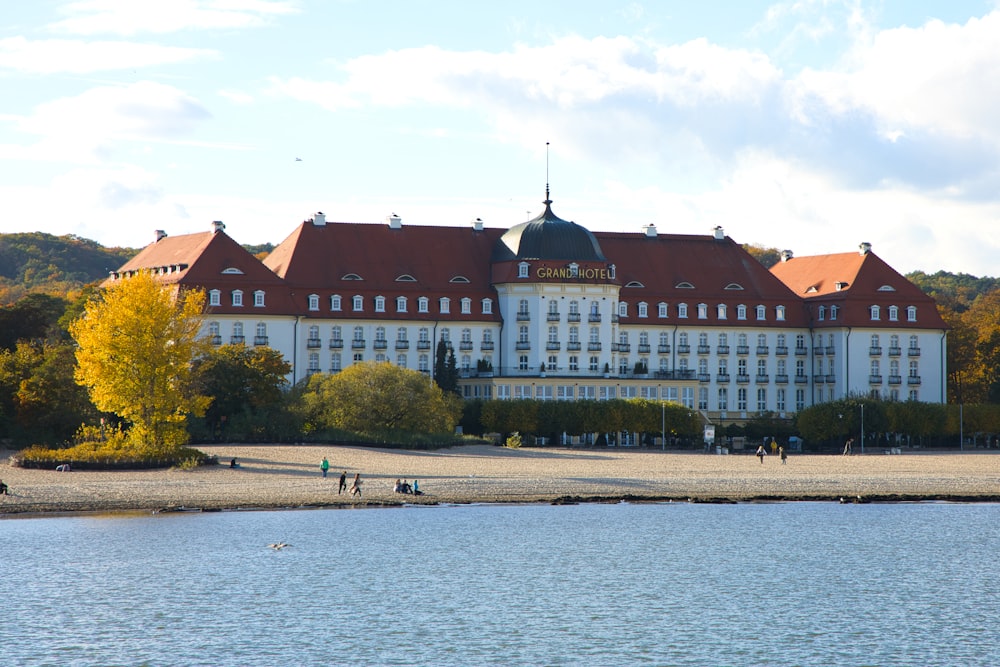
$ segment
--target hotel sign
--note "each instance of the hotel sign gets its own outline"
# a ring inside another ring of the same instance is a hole
[[[576,280],[599,281],[610,281],[615,280],[615,265],[592,267],[580,266],[574,262],[564,266],[539,266],[535,268],[535,278],[542,280]]]

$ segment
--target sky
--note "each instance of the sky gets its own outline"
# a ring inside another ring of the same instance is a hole
[[[594,231],[639,232],[651,223],[662,233],[709,234],[718,225],[737,242],[791,250],[797,256],[856,251],[863,241],[896,270],[1000,275],[1000,0],[575,1],[508,0],[490,3],[412,0],[37,0],[4,3],[0,16],[0,232],[70,233],[108,246],[143,247],[159,228],[172,235],[209,231],[215,219],[241,244],[278,243],[319,210],[331,221],[379,223],[396,213],[406,225],[467,225],[478,217],[489,227],[508,228],[540,213],[548,184],[555,214]]]

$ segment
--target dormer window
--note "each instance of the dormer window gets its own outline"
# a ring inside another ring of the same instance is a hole
[[[521,262],[518,266],[518,278],[525,278],[529,277],[529,264],[526,262]]]
[[[717,319],[723,320],[727,319],[727,304],[717,304]]]
[[[429,299],[426,297],[418,297],[418,312],[423,313],[429,313]]]
[[[330,298],[330,311],[342,311],[342,299],[340,295],[332,295]]]
[[[394,279],[398,282],[416,282],[416,279],[411,275],[407,274],[403,274]]]
[[[682,303],[677,305],[677,314],[678,318],[688,318],[688,307],[686,303]]]
[[[699,303],[697,306],[697,315],[698,319],[707,319],[708,306],[704,303]]]
[[[471,299],[466,297],[461,299],[461,314],[471,314]]]
[[[571,262],[568,267],[570,272],[570,276],[573,278],[577,278],[579,275],[579,266],[576,262]]]
[[[376,296],[374,300],[374,304],[375,312],[385,312],[385,296]]]
[[[660,302],[658,305],[658,318],[665,318],[669,317],[668,312],[668,304],[664,302]]]
[[[492,300],[488,298],[484,298],[481,303],[482,303],[482,314],[492,314]]]
[[[618,307],[618,313],[619,317],[628,317],[628,307],[626,302],[619,302]]]
[[[683,281],[674,286],[677,289],[694,289],[694,285],[687,281]]]
[[[439,309],[440,313],[445,314],[450,313],[450,299],[446,297],[442,297],[439,301]]]
[[[786,316],[786,307],[782,305],[778,305],[775,309],[775,314],[776,320],[780,321],[784,321]],[[831,319],[836,319],[836,312],[837,306],[831,306]]]
[[[741,304],[737,306],[737,320],[747,320],[747,308],[745,304]]]
[[[821,304],[818,308],[818,320],[823,322],[826,318],[826,306]]]
[[[217,289],[209,290],[209,306],[221,306],[221,291]]]
[[[407,297],[403,296],[396,297],[396,308],[397,312],[404,313],[407,311]]]
[[[254,299],[254,307],[265,307],[265,292],[261,290],[258,290],[253,293]]]
[[[914,306],[909,306],[906,308],[907,316],[907,321],[913,322],[917,322],[917,308]]]
[[[630,281],[624,286],[627,288],[644,288],[645,286],[641,282],[637,281]]]
[[[744,288],[740,285],[737,283],[730,283],[724,287],[725,290],[743,290]]]
[[[869,307],[870,318],[872,321],[876,321],[880,320],[880,306],[876,305],[873,305]]]
[[[363,280],[358,274],[352,273],[348,273],[350,274],[345,274],[342,278],[342,280],[347,281],[359,281]]]
[[[459,275],[450,279],[449,283],[463,283],[467,284],[471,282],[467,277]]]
[[[756,313],[756,320],[766,320],[766,307],[762,305],[758,305],[755,309]]]
[[[316,294],[309,294],[308,297],[308,309],[311,311],[319,311],[319,296]]]
[[[899,307],[894,305],[888,307],[888,319],[891,321],[898,321]]]
[[[644,302],[640,302],[637,306],[638,310],[638,318],[648,318],[648,304]]]
[[[243,307],[243,294],[242,290],[233,290],[231,294],[232,306],[237,307]]]
[[[352,299],[352,308],[354,312],[359,312],[363,311],[363,296],[355,295]]]
[[[221,272],[222,274],[231,275],[243,275],[244,273],[243,271],[237,268],[233,267],[228,267]]]
[[[877,291],[882,292],[896,292],[895,288],[890,285],[886,284],[881,286],[877,289]]]

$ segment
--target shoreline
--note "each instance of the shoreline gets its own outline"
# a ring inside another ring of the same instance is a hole
[[[505,448],[479,444],[432,451],[397,450],[323,445],[211,445],[198,448],[227,462],[235,456],[241,467],[233,469],[224,464],[191,470],[75,471],[70,473],[10,467],[8,451],[0,452],[0,477],[10,488],[11,496],[0,496],[0,517],[59,516],[97,513],[238,511],[469,504],[564,504],[626,502],[760,503],[805,501],[855,503],[898,502],[1000,502],[1000,453],[983,450],[943,453],[917,450],[899,455],[871,454],[848,456],[791,453],[786,466],[770,455],[761,464],[753,455],[719,455],[676,451],[554,448]],[[347,472],[348,486],[355,473],[361,473],[363,493],[359,499],[336,493],[341,472]],[[423,496],[400,495],[391,490],[396,478],[419,479]],[[330,476],[323,478],[318,465],[325,455],[331,461]]]

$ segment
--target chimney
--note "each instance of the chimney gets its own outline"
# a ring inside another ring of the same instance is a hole
[[[643,229],[644,233],[647,238],[657,238],[657,230],[654,224],[651,223]]]
[[[325,214],[321,212],[317,212],[312,219],[312,223],[316,226],[321,227],[326,225],[326,221]]]
[[[483,227],[484,223],[483,223],[482,219],[478,217],[472,221],[473,230],[477,232],[483,231]]]
[[[394,213],[391,213],[386,219],[390,229],[401,229],[402,225],[402,222],[400,217]]]
[[[163,230],[155,230],[154,235],[155,233],[155,238],[154,242],[157,242],[166,237],[167,237],[167,233]]]
[[[713,228],[714,236],[714,240],[724,240],[725,236],[724,231],[722,226],[717,226]]]
[[[213,229],[213,233],[217,233],[223,231],[226,227],[222,221],[213,221],[212,225]]]
[[[781,262],[786,262],[793,258],[793,251],[786,249],[781,251],[780,258]]]
[[[859,246],[859,255],[867,255],[871,250],[871,243],[867,242],[862,242]]]

